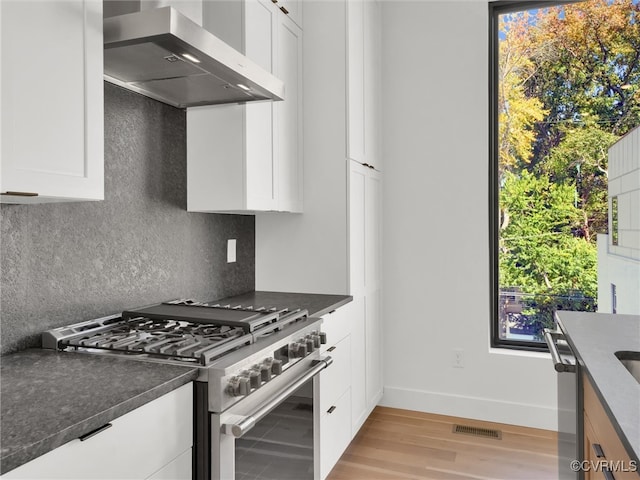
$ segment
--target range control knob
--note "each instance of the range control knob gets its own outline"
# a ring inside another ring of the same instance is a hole
[[[238,376],[233,376],[229,381],[226,388],[227,393],[232,396],[241,396],[239,384],[240,384],[240,380]]]
[[[272,359],[266,359],[261,366],[260,371],[261,379],[262,381],[267,382],[271,380],[272,373],[271,370],[271,365]]]
[[[239,395],[247,395],[249,394],[251,389],[250,384],[250,378],[247,376],[241,376],[239,379]]]
[[[298,354],[297,356],[301,358],[305,357],[309,353],[307,348],[307,344],[305,343],[303,339],[301,339],[298,343]]]
[[[327,342],[327,337],[325,332],[319,332],[319,333],[321,344],[326,344]]]
[[[249,377],[250,387],[256,389],[260,387],[261,385],[261,378],[259,370],[258,371],[254,369],[249,373]]]
[[[293,343],[289,345],[288,354],[289,358],[295,358],[299,356],[298,352],[299,348],[299,346],[297,343]]]
[[[313,339],[311,335],[307,335],[305,338],[305,342],[307,349],[307,350],[309,353],[314,351],[316,347],[315,346]]]
[[[319,332],[314,331],[310,336],[316,349],[320,348],[321,344],[321,339],[319,334],[317,333]]]
[[[276,359],[274,359],[271,365],[271,370],[273,375],[280,375],[282,372],[282,360]]]

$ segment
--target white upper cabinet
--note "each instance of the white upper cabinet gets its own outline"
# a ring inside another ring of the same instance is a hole
[[[104,199],[103,59],[102,0],[36,1],[2,0],[0,4],[1,86],[1,147],[0,198],[3,203],[31,203]],[[5,195],[16,191],[18,195]]]
[[[347,5],[348,42],[347,93],[348,97],[347,108],[347,158],[372,166],[381,171],[380,139],[379,131],[380,115],[380,9],[377,1],[357,0],[348,0]]]
[[[276,155],[278,172],[278,211],[302,212],[303,206],[303,175],[302,88],[302,31],[289,17],[280,17],[277,23],[277,40],[278,44],[275,75],[285,83],[285,101],[272,104],[275,110]]]
[[[302,211],[302,103],[301,98],[302,36],[300,28],[270,0],[243,0],[206,2],[203,11],[203,26],[262,67],[285,82],[285,100],[281,102],[257,102],[245,105],[227,105],[190,108],[187,112],[187,172],[188,210],[210,212],[288,211],[297,212]]]

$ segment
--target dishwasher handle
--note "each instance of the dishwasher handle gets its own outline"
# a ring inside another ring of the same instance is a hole
[[[549,349],[554,367],[557,372],[562,373],[566,372],[571,373],[577,372],[575,364],[567,363],[562,360],[555,341],[556,338],[560,338],[564,339],[564,336],[562,332],[558,330],[551,330],[546,328],[543,330],[545,341]]]
[[[224,433],[233,435],[234,437],[239,438],[249,431],[260,420],[281,403],[295,391],[309,380],[326,368],[333,362],[332,358],[328,356],[313,361],[313,367],[294,380],[279,392],[276,396],[271,398],[252,412],[241,420],[233,424],[224,424],[222,428]]]

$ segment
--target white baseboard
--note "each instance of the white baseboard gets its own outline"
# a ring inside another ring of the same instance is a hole
[[[557,409],[538,405],[525,404],[484,398],[408,389],[385,386],[380,405],[384,406],[458,417],[551,430],[557,430]]]

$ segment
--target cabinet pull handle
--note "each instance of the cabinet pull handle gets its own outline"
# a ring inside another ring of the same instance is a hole
[[[288,15],[289,13],[289,12],[284,6],[280,6],[280,9],[283,13]]]
[[[602,468],[603,477],[604,476],[606,480],[615,480],[615,478],[612,472],[609,468],[609,467],[606,467],[606,466]]]
[[[605,456],[604,452],[600,444],[594,443],[593,442],[592,446],[597,458],[604,458]]]
[[[329,347],[327,350],[327,352],[333,352],[336,348],[336,346],[332,346],[333,347]]]
[[[20,196],[29,197],[35,197],[39,195],[38,193],[32,192],[24,192],[12,191],[8,191],[1,194],[2,195]]]
[[[332,406],[328,409],[327,413],[329,414],[333,413],[334,410],[335,412],[336,406]]]
[[[278,0],[271,0],[273,4],[274,2],[274,4],[278,3]]]
[[[92,437],[109,428],[112,427],[112,423],[108,423],[104,425],[79,437],[78,437],[80,441],[84,441],[87,440]]]

